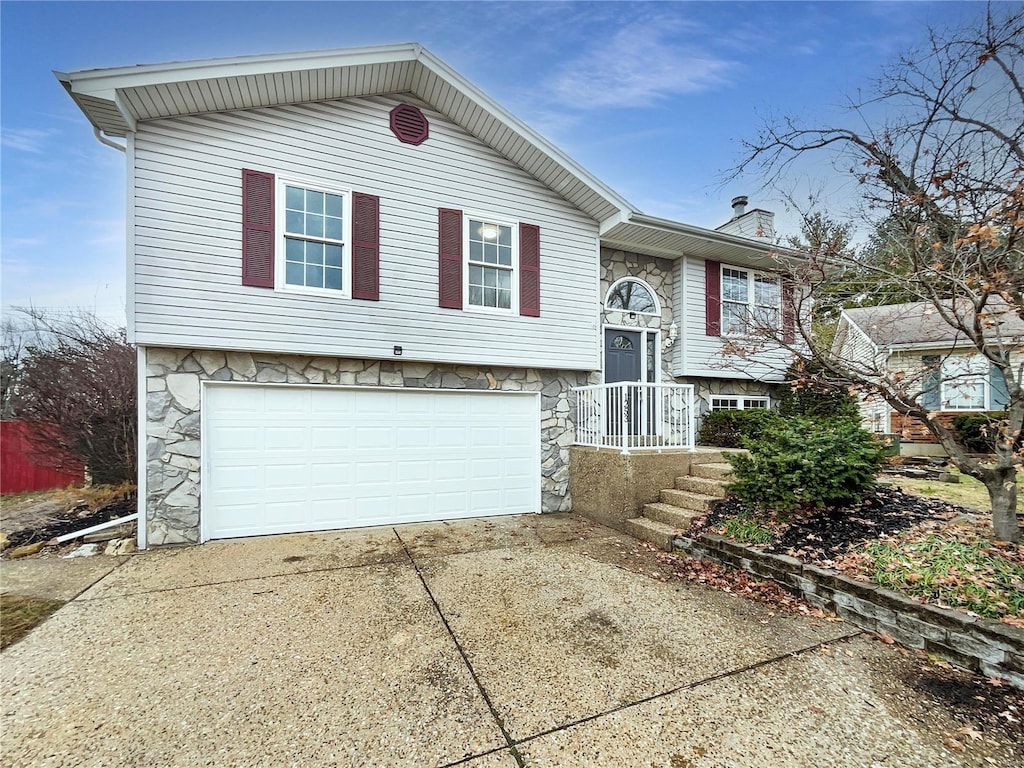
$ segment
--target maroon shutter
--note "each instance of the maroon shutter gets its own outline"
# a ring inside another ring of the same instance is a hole
[[[352,295],[354,299],[379,301],[379,242],[380,238],[379,219],[379,197],[363,193],[353,192],[352,197],[353,236],[352,251]]]
[[[243,210],[242,227],[242,283],[249,286],[274,288],[274,175],[243,168],[242,177],[242,206]]]
[[[706,287],[706,336],[721,336],[721,275],[720,262],[706,260],[705,265]]]
[[[445,308],[462,309],[463,286],[462,277],[463,216],[461,210],[440,208],[439,216],[439,306]]]
[[[540,230],[538,225],[519,223],[520,315],[536,317],[540,316]]]
[[[782,276],[782,337],[784,343],[792,343],[795,339],[795,314],[796,310],[795,306],[794,287],[793,279],[788,276]]]

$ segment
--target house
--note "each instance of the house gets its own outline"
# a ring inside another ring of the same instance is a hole
[[[1009,402],[1004,376],[966,337],[947,322],[931,302],[917,302],[846,309],[841,314],[834,344],[842,360],[857,367],[859,372],[870,378],[886,376],[901,382],[901,386],[930,410],[938,412],[940,421],[949,428],[957,414],[1002,410]],[[860,406],[865,428],[877,433],[891,433],[899,436],[903,455],[943,455],[944,451],[923,423],[892,409],[888,403],[878,398],[861,398]],[[1024,353],[1024,321],[1005,304],[993,303],[985,324],[985,336],[991,343],[1011,347],[1011,362],[1016,364]]]
[[[689,449],[698,412],[714,407],[766,407],[780,375],[776,359],[746,360],[741,371],[723,362],[723,337],[744,332],[744,318],[756,311],[784,322],[778,255],[765,233],[765,214],[737,208],[724,232],[645,215],[420,46],[404,45],[56,73],[103,142],[124,149],[127,169],[128,335],[139,351],[141,545],[512,513],[569,510],[568,455],[572,444]]]

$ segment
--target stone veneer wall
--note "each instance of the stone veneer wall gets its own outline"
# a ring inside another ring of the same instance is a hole
[[[674,287],[674,263],[670,260],[605,248],[601,248],[601,275],[600,286],[601,318],[602,324],[654,329],[664,329],[660,341],[662,348],[667,337],[667,330],[673,321],[674,315],[672,299]],[[656,292],[661,308],[661,317],[638,315],[631,319],[628,312],[610,311],[604,309],[604,302],[608,291],[614,282],[626,276],[637,278],[647,283]],[[672,381],[670,370],[671,354],[662,349],[662,380],[668,382]]]
[[[163,348],[146,348],[147,413],[146,436],[146,511],[148,544],[197,543],[199,536],[199,501],[201,492],[200,381],[219,381],[519,391],[541,392],[542,488],[542,512],[570,510],[568,450],[574,438],[572,387],[598,382],[597,373],[511,368],[488,368],[425,363]]]

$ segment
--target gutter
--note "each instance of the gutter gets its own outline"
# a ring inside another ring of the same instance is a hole
[[[123,153],[126,153],[126,146],[118,143],[105,136],[100,128],[94,125],[93,130],[94,135],[99,142],[109,147],[111,147]]]

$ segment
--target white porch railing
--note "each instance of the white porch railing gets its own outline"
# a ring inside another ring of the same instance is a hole
[[[576,445],[617,448],[625,453],[635,450],[694,449],[694,390],[692,385],[621,382],[573,388],[577,398],[576,427]]]

